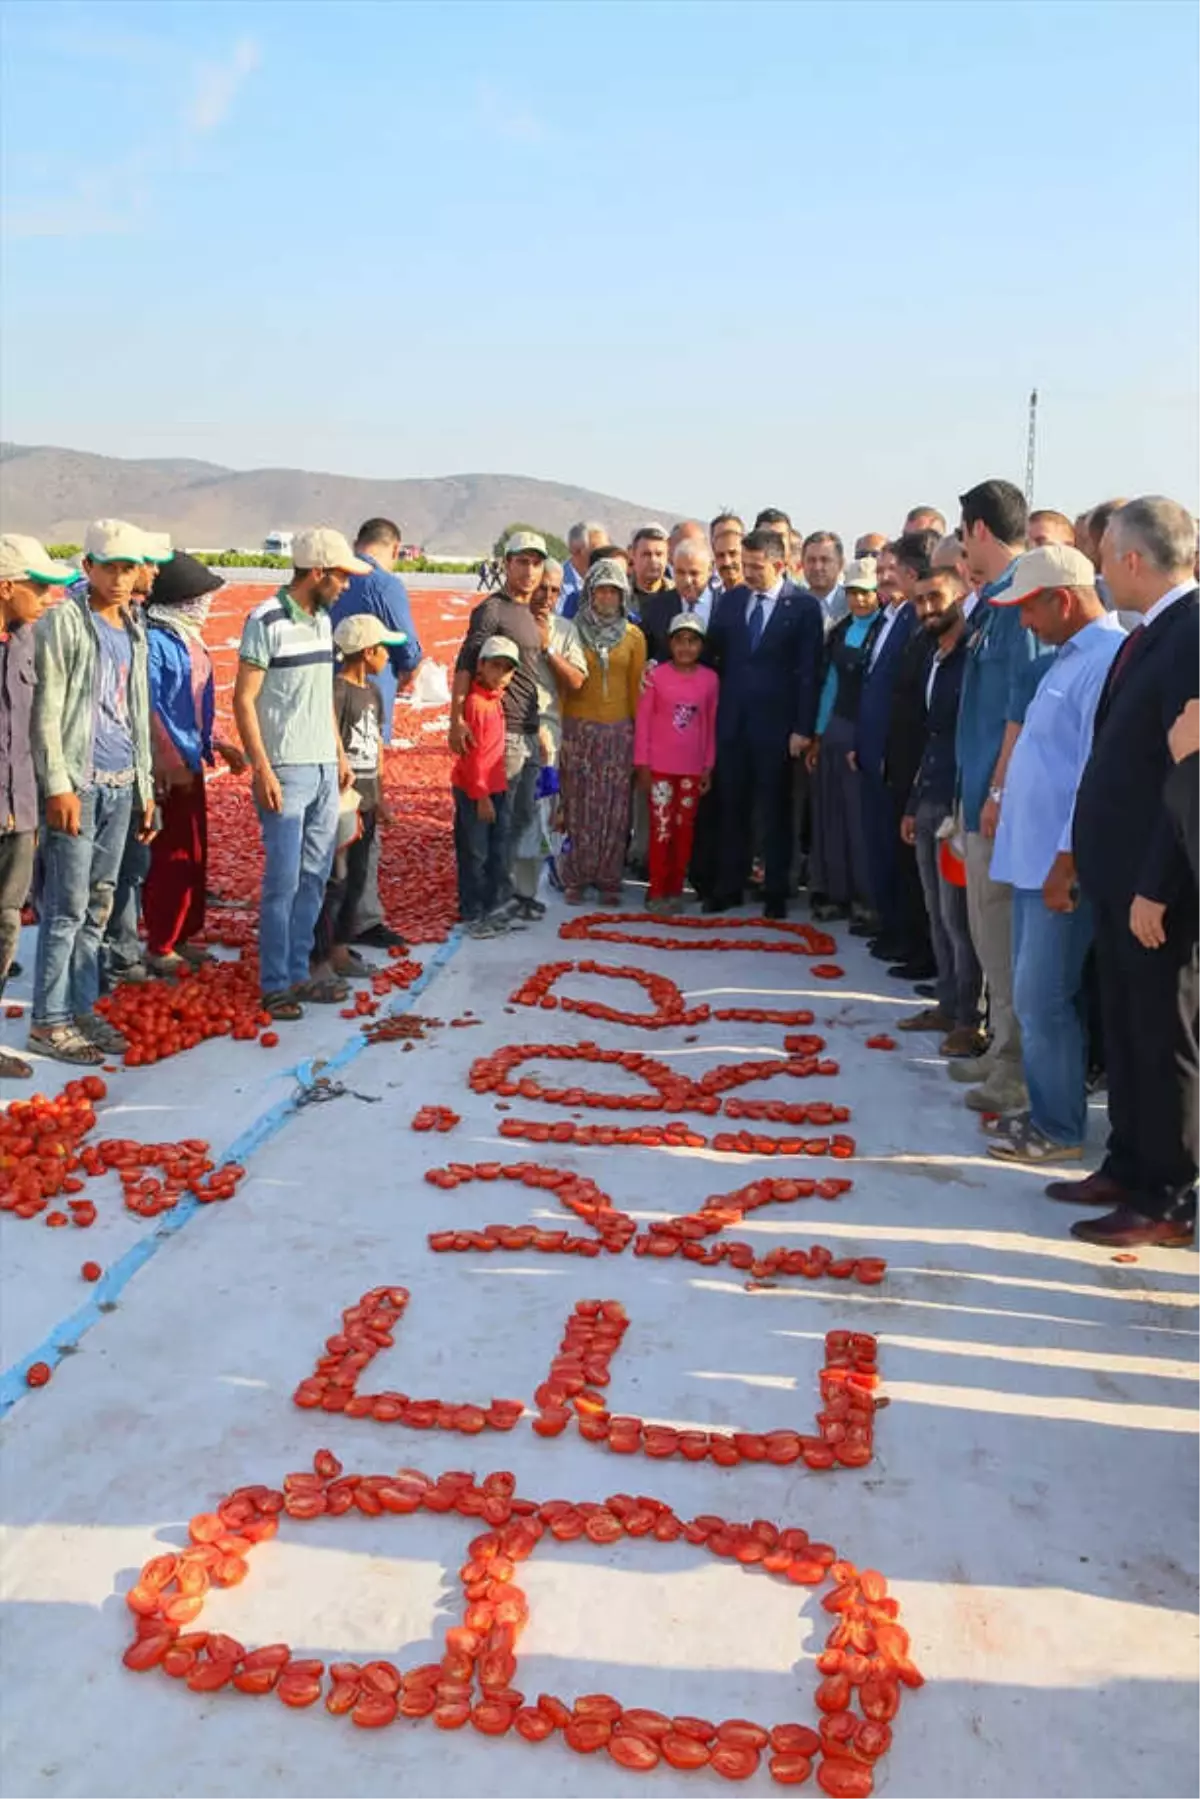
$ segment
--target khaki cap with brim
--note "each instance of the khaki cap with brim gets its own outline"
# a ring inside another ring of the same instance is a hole
[[[85,558],[97,563],[127,562],[140,565],[148,559],[146,534],[138,527],[126,521],[117,519],[100,519],[90,524],[86,529],[83,553]]]
[[[328,527],[311,527],[294,533],[291,555],[292,564],[296,569],[324,571],[340,570],[352,574],[368,574],[371,570],[371,564],[356,556],[347,538],[338,530]]]
[[[479,661],[501,659],[516,663],[520,661],[520,653],[516,644],[510,639],[501,635],[493,635],[484,641],[479,653]]]
[[[1091,561],[1074,547],[1061,544],[1050,544],[1024,553],[1015,562],[1010,583],[989,599],[993,606],[1015,606],[1040,591],[1070,588],[1095,588],[1096,572]]]
[[[15,534],[0,535],[0,580],[30,581],[43,585],[66,585],[79,579],[79,571],[73,567],[64,567],[56,564],[40,541],[30,536]]]

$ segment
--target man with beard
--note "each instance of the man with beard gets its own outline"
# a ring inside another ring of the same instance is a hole
[[[884,778],[895,683],[905,648],[918,624],[899,570],[895,545],[888,545],[876,560],[876,578],[882,622],[872,643],[860,701],[856,730],[855,763],[862,777],[862,815],[872,908],[880,923],[880,933],[872,942],[872,953],[889,961],[908,949],[900,935],[897,865],[900,844],[899,815]]]
[[[884,757],[884,780],[893,811],[896,846],[895,875],[895,911],[890,925],[886,915],[881,919],[885,940],[891,930],[900,949],[889,972],[894,978],[921,983],[936,975],[928,921],[913,847],[904,840],[900,828],[925,745],[928,671],[934,648],[930,635],[918,627],[905,644],[896,667]],[[940,539],[935,530],[903,534],[894,547],[897,577],[908,603],[913,604],[919,584],[931,573],[931,559]],[[886,944],[872,952],[882,957]]]
[[[936,969],[936,1004],[898,1021],[897,1029],[908,1032],[941,1032],[940,1054],[950,1057],[977,1056],[984,1044],[979,1019],[982,976],[970,935],[965,889],[946,880],[940,870],[940,847],[954,809],[957,769],[955,746],[958,710],[967,651],[967,627],[962,605],[966,584],[954,570],[935,569],[917,582],[913,604],[925,637],[934,647],[924,686],[925,742],[901,826],[902,840],[914,848],[928,919]]]
[[[631,616],[640,623],[646,603],[652,596],[661,595],[673,598],[675,590],[667,580],[669,539],[667,531],[659,523],[648,523],[639,527],[631,540],[630,551],[632,586],[630,605]]]
[[[742,548],[746,529],[741,518],[729,511],[718,515],[710,522],[710,538],[714,567],[710,583],[714,606],[723,593],[741,585],[743,579]]]

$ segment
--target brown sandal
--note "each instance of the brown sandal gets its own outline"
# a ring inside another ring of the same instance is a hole
[[[13,1079],[27,1079],[32,1077],[32,1066],[20,1058],[7,1052],[0,1051],[0,1079],[6,1078]]]

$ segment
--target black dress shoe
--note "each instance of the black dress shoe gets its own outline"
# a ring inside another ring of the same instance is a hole
[[[878,926],[874,919],[856,919],[849,925],[849,935],[861,938],[872,938],[877,934]]]
[[[934,983],[926,981],[915,982],[915,990],[918,996],[927,999],[936,999],[938,991]]]
[[[353,941],[358,944],[381,949],[395,948],[406,949],[408,946],[405,938],[382,923],[378,923],[358,934]]]
[[[937,974],[936,965],[923,961],[903,960],[888,969],[889,977],[908,982],[925,981]]]
[[[704,914],[717,914],[726,912],[733,909],[741,903],[738,899],[713,894],[703,900],[701,909]]]
[[[1119,1208],[1127,1203],[1130,1197],[1129,1193],[1108,1175],[1099,1170],[1080,1180],[1054,1180],[1046,1186],[1045,1193],[1048,1198],[1059,1202],[1114,1207]]]
[[[879,937],[868,943],[869,953],[876,959],[892,963],[905,954],[905,946],[894,941]]]
[[[785,898],[772,897],[766,900],[763,906],[763,918],[777,920],[785,919],[787,915],[787,902]]]

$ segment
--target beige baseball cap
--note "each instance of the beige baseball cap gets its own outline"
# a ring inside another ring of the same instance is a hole
[[[0,580],[32,581],[42,585],[66,585],[79,579],[79,571],[72,567],[63,567],[55,564],[40,541],[32,537],[18,534],[6,534],[0,537]]]
[[[173,559],[174,551],[171,536],[167,533],[143,532],[144,550],[144,560],[161,567]]]
[[[1097,574],[1092,563],[1083,553],[1071,546],[1054,543],[1026,552],[1016,560],[1011,583],[991,597],[991,604],[998,606],[1015,605],[1043,590],[1069,588],[1094,588]]]
[[[845,568],[842,583],[845,589],[869,592],[877,592],[877,563],[874,557],[869,556],[849,561]]]
[[[502,635],[493,635],[484,641],[479,653],[479,660],[505,659],[514,663],[519,662],[520,653],[514,641]]]
[[[333,640],[339,651],[346,656],[358,654],[374,646],[399,647],[409,641],[405,632],[388,631],[378,617],[373,614],[364,613],[353,615],[342,620],[333,632]]]
[[[100,519],[90,524],[86,529],[83,554],[86,558],[102,564],[120,561],[141,564],[147,560],[147,535],[138,527],[120,519]]]
[[[683,611],[674,616],[668,628],[668,638],[682,631],[691,631],[702,637],[705,635],[705,625],[695,612]]]
[[[294,533],[291,555],[293,566],[301,570],[341,570],[354,574],[370,573],[371,565],[356,556],[348,540],[342,533],[331,527],[310,527]]]
[[[517,531],[510,536],[504,546],[504,558],[523,553],[537,554],[546,559],[548,553],[546,544],[542,535],[533,531]]]

